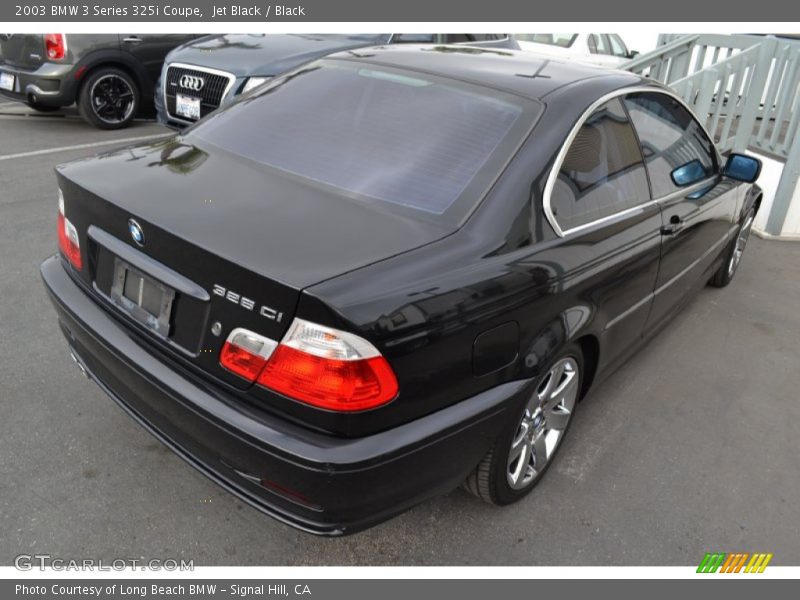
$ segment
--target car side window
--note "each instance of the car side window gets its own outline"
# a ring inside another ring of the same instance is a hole
[[[695,118],[678,100],[666,94],[654,92],[628,94],[624,101],[639,137],[649,175],[654,198],[663,197],[683,187],[710,177],[717,171],[716,156],[713,144]]]
[[[583,124],[572,141],[561,165],[550,198],[550,207],[554,217],[563,232],[607,217],[649,201],[650,194],[642,157],[634,130],[619,99],[615,98],[595,110]]]
[[[608,38],[605,34],[590,34],[588,40],[590,52],[594,54],[611,54]]]
[[[624,58],[628,56],[628,52],[627,48],[621,38],[616,34],[609,34],[608,37],[610,44],[611,49],[611,53],[615,56]]]

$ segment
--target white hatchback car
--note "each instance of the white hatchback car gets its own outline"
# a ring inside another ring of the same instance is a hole
[[[514,34],[521,50],[545,54],[586,63],[615,68],[636,55],[637,52],[629,50],[619,35],[615,34],[583,33],[554,33],[550,34]]]

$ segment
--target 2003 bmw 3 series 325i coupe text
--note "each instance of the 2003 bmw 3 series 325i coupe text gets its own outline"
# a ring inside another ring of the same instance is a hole
[[[552,462],[581,397],[706,282],[723,287],[735,275],[760,198],[757,160],[735,154],[723,160],[701,125],[678,98],[665,89],[636,76],[500,50],[405,46],[351,51],[314,62],[256,89],[177,137],[59,166],[58,255],[45,261],[41,270],[75,361],[131,416],[207,476],[268,514],[310,532],[333,535],[358,531],[459,484],[486,501],[504,505],[526,496]]]

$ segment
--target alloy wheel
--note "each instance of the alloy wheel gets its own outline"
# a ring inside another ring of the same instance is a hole
[[[512,489],[518,490],[526,488],[542,473],[552,457],[561,441],[571,418],[578,396],[580,380],[578,362],[572,357],[565,357],[556,362],[546,375],[528,403],[512,440],[507,461],[507,482]]]
[[[738,235],[735,244],[728,266],[728,278],[732,277],[738,267],[748,240],[754,219],[754,215],[750,213],[741,227]]]
[[[128,82],[121,76],[114,74],[109,74],[96,79],[90,91],[90,97],[93,111],[98,118],[107,124],[118,124],[124,122],[130,117],[135,105],[135,95]]]

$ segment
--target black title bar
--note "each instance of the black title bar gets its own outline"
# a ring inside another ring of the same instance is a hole
[[[555,22],[559,21],[614,22],[790,22],[799,20],[797,4],[783,0],[759,0],[757,5],[739,0],[671,0],[667,1],[619,0],[570,0],[546,1],[494,0],[483,2],[466,2],[462,0],[404,0],[385,2],[373,0],[292,0],[282,3],[247,0],[240,2],[228,2],[221,0],[42,0],[36,1],[4,0],[0,4],[0,22],[209,22],[512,22]]]

